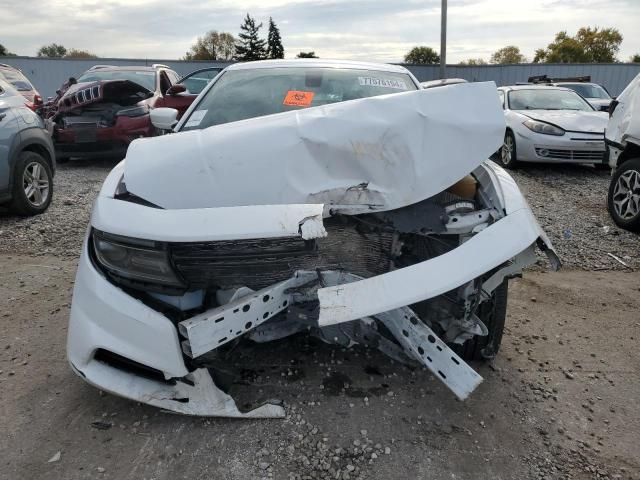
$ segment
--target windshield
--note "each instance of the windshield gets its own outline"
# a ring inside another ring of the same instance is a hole
[[[586,98],[601,99],[610,99],[609,95],[605,89],[599,85],[589,84],[562,84],[563,87],[569,88],[573,90],[582,96]]]
[[[304,108],[369,97],[418,89],[409,75],[400,73],[337,68],[286,68],[263,68],[248,70],[234,70],[226,72],[202,98],[183,126],[182,130],[200,129],[225,123]]]
[[[156,72],[152,71],[115,70],[91,70],[93,71],[88,71],[78,78],[78,83],[89,82],[115,80],[128,80],[141,86],[151,91],[155,91],[156,77]]]
[[[564,110],[593,111],[594,109],[586,101],[573,91],[567,90],[543,89],[523,89],[509,91],[509,108],[512,110],[530,110],[534,109],[545,110]]]
[[[216,68],[214,69],[210,69],[194,72],[181,79],[179,83],[185,86],[189,94],[200,94],[209,82],[218,75],[222,68]]]
[[[21,91],[30,91],[34,89],[28,79],[20,72],[16,70],[10,69],[0,69],[0,78],[5,80],[12,85],[16,90]]]

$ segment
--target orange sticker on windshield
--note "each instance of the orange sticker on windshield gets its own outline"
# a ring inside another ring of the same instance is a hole
[[[315,93],[306,91],[288,91],[283,102],[283,105],[292,106],[297,106],[306,107],[310,106],[313,100]]]

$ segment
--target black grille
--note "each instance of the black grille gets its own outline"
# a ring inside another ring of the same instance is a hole
[[[297,270],[345,270],[364,277],[368,277],[386,272],[390,269],[393,234],[380,225],[365,224],[346,217],[335,217],[323,221],[329,236],[320,239],[305,241],[301,237],[170,244],[171,259],[176,269],[192,287],[205,287],[214,286],[225,288],[247,286],[253,289],[260,289],[288,278]]]
[[[536,148],[536,152],[540,157],[565,160],[582,161],[588,162],[593,161],[602,162],[605,152],[602,150],[576,150],[554,149]],[[541,152],[546,154],[542,156]]]

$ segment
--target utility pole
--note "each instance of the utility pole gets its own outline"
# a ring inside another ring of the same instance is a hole
[[[447,11],[447,0],[441,0],[441,35],[440,58],[440,78],[442,79],[446,78],[446,45]]]

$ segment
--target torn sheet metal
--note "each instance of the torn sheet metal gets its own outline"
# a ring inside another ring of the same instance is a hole
[[[217,387],[207,369],[203,368],[196,369],[183,379],[178,379],[173,383],[163,383],[130,373],[115,369],[99,361],[93,361],[81,370],[72,364],[73,370],[88,382],[104,391],[122,396],[129,399],[172,411],[180,414],[213,417],[251,418],[282,418],[286,415],[282,406],[271,404],[265,404],[247,412],[241,412],[237,407],[232,397],[221,390]]]
[[[130,146],[127,154],[124,177],[129,192],[166,209],[184,209],[233,206],[319,203],[349,206],[352,214],[373,210],[390,210],[419,202],[444,190],[466,175],[497,150],[503,141],[505,122],[493,82],[454,85],[447,88],[414,91],[349,101],[224,124],[208,128],[135,141]]]

